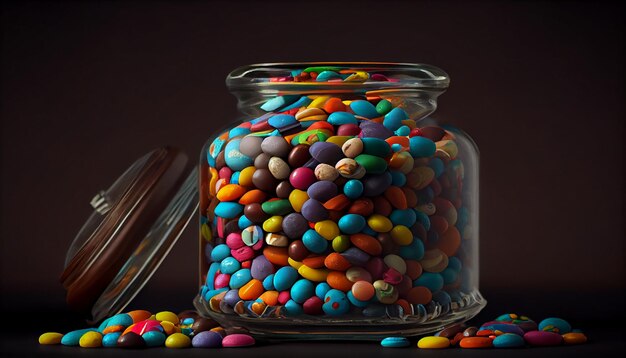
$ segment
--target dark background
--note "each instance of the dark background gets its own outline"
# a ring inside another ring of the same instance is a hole
[[[624,229],[623,220],[624,20],[622,8],[610,2],[300,2],[230,2],[119,2],[65,3],[23,2],[2,4],[1,271],[1,292],[4,317],[35,317],[43,323],[29,326],[32,332],[55,330],[62,322],[81,322],[64,307],[64,292],[58,280],[68,246],[90,212],[89,200],[99,190],[106,187],[139,156],[166,143],[182,148],[194,162],[212,131],[235,118],[236,102],[223,83],[230,70],[249,63],[293,61],[387,61],[428,63],[445,69],[451,77],[451,88],[441,97],[435,117],[455,124],[470,133],[481,149],[481,256],[480,287],[494,314],[522,309],[531,316],[562,315],[580,324],[624,317]],[[195,221],[132,306],[153,310],[190,308],[197,286],[197,239]]]

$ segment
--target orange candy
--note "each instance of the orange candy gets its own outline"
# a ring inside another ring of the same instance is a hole
[[[421,276],[423,270],[421,265],[420,262],[413,260],[405,260],[406,266],[407,267],[406,274],[411,280],[415,280]]]
[[[326,112],[330,114],[331,113],[340,111],[344,112],[346,111],[346,107],[345,105],[340,98],[333,97],[333,98],[328,99],[324,105],[323,108]]]
[[[223,201],[233,201],[238,199],[246,192],[246,188],[243,187],[237,184],[228,184],[221,187],[217,193],[218,200]]]
[[[255,300],[263,293],[264,289],[261,280],[253,279],[247,283],[239,289],[239,297],[243,300]]]
[[[385,140],[390,146],[394,144],[398,144],[402,146],[404,148],[409,148],[409,138],[404,136],[393,136],[391,137],[390,137]]]
[[[105,328],[102,332],[103,335],[106,334],[110,333],[119,332],[124,330],[124,326],[120,325],[115,325],[113,326],[109,326]]]
[[[338,271],[331,271],[328,275],[326,281],[331,287],[344,292],[347,292],[351,290],[353,284],[346,276],[344,272]]]
[[[148,319],[153,315],[148,311],[144,310],[134,310],[127,313],[133,320],[134,323]]]
[[[302,263],[308,267],[316,269],[319,268],[323,268],[326,257],[327,256],[311,256],[302,260]]]
[[[332,270],[341,271],[345,271],[351,267],[351,263],[345,258],[340,254],[336,252],[333,252],[326,257],[324,261],[324,265],[328,268]]]
[[[269,262],[275,265],[284,266],[289,266],[288,260],[289,256],[288,255],[288,249],[284,247],[274,247],[268,246],[263,249],[263,254]]]
[[[339,211],[344,209],[351,204],[351,202],[349,198],[345,195],[344,194],[340,194],[330,199],[323,204],[323,205],[326,209],[335,211]]]
[[[375,238],[369,235],[363,234],[354,234],[350,236],[350,240],[352,244],[370,255],[375,256],[382,254],[382,246],[379,241]]]
[[[375,290],[374,286],[370,283],[366,281],[357,281],[352,285],[351,290],[353,295],[357,300],[364,301],[369,301],[375,294]]]
[[[248,205],[254,203],[260,203],[266,198],[266,194],[262,191],[258,189],[254,189],[247,192],[239,199],[239,204],[246,205]]]
[[[404,210],[408,208],[407,204],[407,200],[404,193],[400,187],[394,186],[390,186],[384,193],[385,198],[390,202],[392,206],[400,210]]]
[[[437,243],[437,248],[444,252],[448,257],[454,256],[459,248],[461,243],[461,239],[460,234],[458,230],[455,226],[450,226],[445,232],[439,239]]]
[[[488,337],[464,337],[459,343],[460,347],[463,348],[487,348],[492,347],[492,341],[493,340]]]
[[[432,299],[432,294],[430,290],[426,287],[422,286],[418,286],[410,289],[406,296],[406,300],[410,303],[415,304],[428,304]]]
[[[307,131],[317,129],[325,129],[329,131],[330,131],[331,134],[334,133],[334,126],[325,121],[317,121],[307,128]]]
[[[400,188],[403,192],[405,196],[407,204],[407,207],[413,208],[417,206],[418,204],[418,200],[416,192],[413,189],[405,187]]]
[[[259,297],[266,305],[271,306],[275,306],[278,304],[278,300],[279,292],[277,291],[267,291],[263,293]]]

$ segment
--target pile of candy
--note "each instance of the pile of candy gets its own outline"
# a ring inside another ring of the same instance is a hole
[[[417,346],[423,349],[441,349],[456,346],[463,348],[519,348],[528,345],[533,347],[581,344],[587,342],[587,337],[579,330],[573,330],[568,322],[560,318],[547,318],[541,321],[538,325],[532,320],[527,317],[514,314],[504,314],[492,321],[487,322],[479,327],[468,327],[464,324],[459,324],[448,327],[439,332],[434,336],[423,337],[418,341]],[[383,347],[406,347],[410,345],[410,341],[403,337],[387,337],[380,342]]]
[[[129,348],[160,347],[164,346],[170,348],[185,348],[189,347],[202,348],[237,347],[251,346],[255,344],[254,338],[244,333],[234,333],[229,334],[213,320],[201,317],[194,311],[187,311],[177,314],[167,311],[160,312],[154,315],[146,310],[137,310],[118,314],[103,321],[98,328],[91,328],[76,330],[65,334],[50,332],[42,334],[39,338],[39,343],[43,345],[61,344],[67,346],[79,346],[85,348],[110,347]]]
[[[266,114],[244,122],[216,138],[208,148],[201,181],[201,231],[205,246],[205,282],[199,294],[203,312],[235,313],[246,317],[276,317],[306,315],[335,317],[349,314],[380,318],[415,316],[433,318],[438,315],[472,306],[478,300],[471,265],[473,230],[470,224],[470,207],[463,196],[464,174],[461,150],[454,133],[435,126],[419,127],[407,111],[401,98],[384,99],[372,93],[350,93],[350,99],[325,95],[288,95],[271,98],[260,107]],[[325,82],[342,81],[392,81],[385,76],[339,67],[313,67],[293,72],[291,76],[275,78],[270,82],[307,81]]]

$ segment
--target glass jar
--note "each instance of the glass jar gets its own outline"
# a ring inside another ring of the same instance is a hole
[[[227,327],[243,327],[255,335],[271,338],[344,339],[377,339],[391,335],[412,336],[431,332],[450,324],[465,321],[476,315],[487,304],[478,291],[478,149],[470,137],[461,130],[428,117],[436,108],[436,98],[447,89],[449,78],[445,72],[430,65],[362,62],[358,63],[284,63],[252,65],[236,69],[227,76],[227,86],[237,98],[241,117],[209,139],[202,151],[199,170],[200,206],[200,291],[193,303],[200,313]]]

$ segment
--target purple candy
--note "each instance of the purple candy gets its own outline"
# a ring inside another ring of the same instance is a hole
[[[358,135],[361,137],[372,137],[382,139],[384,140],[394,135],[393,131],[390,130],[383,125],[383,124],[371,121],[363,121],[360,123],[361,133]]]
[[[230,334],[223,338],[222,343],[221,341],[223,347],[240,347],[251,346],[255,344],[254,338],[248,335],[244,334]]]
[[[350,262],[351,264],[359,266],[363,266],[367,263],[370,258],[368,254],[361,250],[355,247],[350,247],[341,254],[344,258]]]
[[[562,342],[562,336],[556,333],[543,331],[531,331],[524,334],[524,340],[529,344],[533,346],[551,346],[560,345]]]
[[[251,266],[251,275],[254,279],[263,280],[271,274],[275,272],[274,266],[267,260],[265,256],[260,255],[253,259]]]
[[[323,204],[319,201],[314,199],[308,199],[303,205],[301,211],[303,217],[307,220],[311,222],[316,222],[326,220],[329,216],[328,210],[324,208]],[[284,222],[283,225],[284,228]]]
[[[338,190],[337,186],[334,182],[328,181],[318,181],[313,184],[308,188],[307,193],[309,198],[317,200],[321,202],[325,202],[338,194]]]
[[[223,301],[231,307],[234,307],[236,303],[240,301],[241,300],[238,294],[238,289],[233,289],[228,291],[227,291],[223,299]]]
[[[344,157],[341,147],[335,144],[328,142],[315,142],[310,146],[309,151],[312,157],[321,163],[325,163],[331,165],[335,165],[338,161]]]
[[[302,236],[309,228],[307,220],[299,213],[291,213],[283,218],[282,227],[284,232],[288,237],[292,239],[301,238]]]
[[[317,159],[311,158],[306,163],[301,166],[303,167],[308,168],[313,170],[321,163],[316,160]]]
[[[219,333],[212,331],[205,331],[197,333],[193,338],[192,341],[192,346],[195,348],[217,348],[222,346],[222,337]]]
[[[365,267],[367,271],[371,274],[373,280],[377,280],[382,279],[383,275],[384,272],[386,268],[383,259],[379,257],[373,257],[366,263]]]

